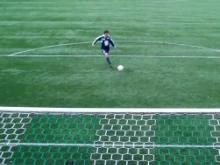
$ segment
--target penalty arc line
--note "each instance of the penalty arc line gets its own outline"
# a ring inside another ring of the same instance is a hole
[[[204,49],[216,52],[220,52],[220,49],[217,49],[205,47],[193,45],[184,44],[180,43],[167,42],[155,41],[144,41],[139,43],[152,43],[163,44],[174,45],[186,47],[196,48],[200,49]],[[139,42],[134,42],[137,43]],[[128,41],[127,43],[129,43]]]
[[[13,56],[18,55],[24,53],[33,51],[38,50],[50,48],[60,47],[64,46],[75,45],[86,44],[91,42],[79,42],[77,43],[73,43],[61,44],[55,45],[45,46],[37,48],[30,49],[18,52],[7,55],[9,56]]]
[[[148,43],[165,44],[170,45],[174,45],[186,47],[196,48],[200,49],[204,49],[216,52],[220,52],[220,49],[217,49],[205,47],[193,45],[184,44],[180,43],[167,42],[157,41],[146,41],[136,42],[122,41],[118,41],[118,43],[141,43],[139,44]],[[77,43],[70,43],[54,45],[40,47],[26,50],[18,52],[13,53],[8,55],[9,56],[13,56],[18,55],[24,53],[33,51],[38,50],[50,48],[60,47],[65,46],[74,45],[87,44],[91,42],[79,42]]]
[[[0,146],[37,146],[63,146],[80,147],[111,147],[129,147],[133,148],[137,147],[150,148],[220,148],[220,145],[197,145],[191,144],[193,145],[175,144],[151,144],[139,143],[135,144],[135,143],[130,144],[132,143],[126,144],[128,143],[117,144],[113,142],[111,143],[113,144],[101,144],[83,143],[12,143],[8,142],[10,143],[0,143]]]

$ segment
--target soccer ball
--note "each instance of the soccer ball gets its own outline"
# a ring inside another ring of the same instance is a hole
[[[124,68],[123,65],[120,65],[117,67],[118,71],[123,71]]]

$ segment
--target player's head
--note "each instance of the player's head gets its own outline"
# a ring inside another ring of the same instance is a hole
[[[109,34],[109,31],[107,30],[106,30],[102,33],[106,36],[110,35]]]
[[[72,161],[67,161],[65,165],[74,165],[74,162]]]

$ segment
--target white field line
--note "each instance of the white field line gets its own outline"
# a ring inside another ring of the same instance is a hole
[[[141,43],[139,44],[144,43],[151,43],[162,44],[173,45],[187,47],[196,48],[200,49],[204,49],[216,52],[220,52],[220,49],[217,49],[206,47],[194,45],[185,44],[179,43],[170,42],[164,41],[148,41],[134,42],[133,42],[128,41],[124,43]]]
[[[149,41],[133,42],[128,41],[124,42],[126,41],[120,41],[117,43],[141,43],[139,44],[148,43],[164,44],[180,46],[184,47],[188,47],[201,49],[205,49],[210,51],[219,52],[220,52],[220,49],[217,49],[205,47],[193,45],[184,44],[180,43],[167,42],[157,41]],[[13,56],[28,52],[29,52],[42,49],[52,48],[65,46],[74,45],[87,44],[92,42],[79,42],[77,43],[70,43],[54,45],[40,47],[26,50],[18,52],[13,53],[8,55],[9,56]]]
[[[175,58],[192,59],[220,59],[220,56],[160,56],[154,55],[156,56],[139,55],[111,55],[109,56],[116,57],[121,57],[138,58]],[[5,57],[22,58],[27,58],[25,57],[34,58],[49,58],[54,57],[71,58],[95,58],[104,57],[101,55],[26,55],[12,56],[4,55],[0,55],[0,57]]]
[[[60,23],[65,24],[92,24],[97,22],[91,21],[85,21],[87,22],[83,21],[51,21],[53,22],[49,21],[18,21],[14,20],[12,21],[1,21],[1,24],[19,23],[26,23],[31,24],[29,23],[44,24],[56,24]],[[219,25],[220,23],[220,22],[163,22],[157,21],[159,22],[147,22],[147,24],[166,24],[177,25],[179,24],[188,25],[216,25],[214,24]],[[118,24],[122,22],[113,21],[115,22],[111,22],[114,24]],[[129,22],[129,24],[134,24],[137,22]],[[19,8],[17,7],[13,7],[14,9]],[[94,10],[96,10],[95,8]]]
[[[215,108],[211,109],[204,109],[206,108],[201,109],[191,108],[57,108],[37,107],[1,107],[0,105],[0,112],[12,112],[16,113],[16,112],[39,113],[115,113],[119,114],[140,113],[146,113],[150,114],[155,113],[187,113],[185,114],[204,113],[209,114],[216,113],[220,113],[220,109]]]
[[[169,145],[163,144],[139,144],[141,143],[135,144],[126,144],[128,143],[117,144],[113,142],[112,143],[113,144],[101,144],[83,143],[0,143],[0,146],[59,146],[76,147],[133,147],[133,148],[137,147],[154,148],[220,148],[220,145],[195,145],[175,144],[167,144]]]
[[[80,42],[76,43],[72,43],[62,44],[55,45],[45,46],[37,48],[30,49],[18,52],[7,55],[9,56],[13,56],[24,53],[33,51],[43,49],[52,48],[65,46],[72,45],[77,45],[91,43],[89,42]]]

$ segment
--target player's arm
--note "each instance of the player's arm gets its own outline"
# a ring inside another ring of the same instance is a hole
[[[97,43],[95,42],[101,41],[102,36],[97,37],[93,42],[92,44],[93,46]]]
[[[110,44],[114,47],[116,47],[114,42],[110,37],[109,43],[110,41]]]

